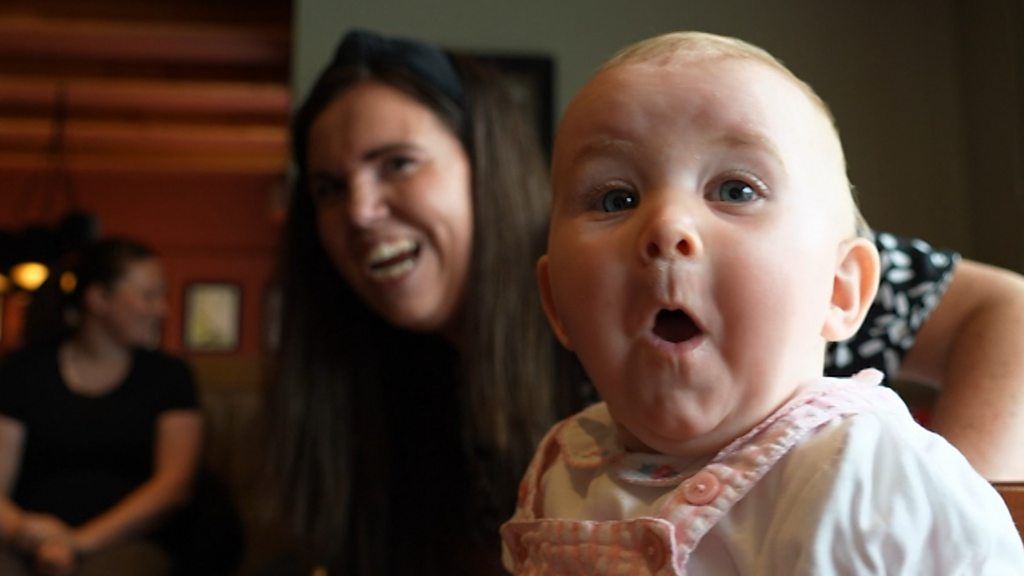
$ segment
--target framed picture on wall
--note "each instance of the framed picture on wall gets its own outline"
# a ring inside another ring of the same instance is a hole
[[[186,350],[194,352],[231,352],[237,349],[240,343],[241,303],[241,288],[238,284],[227,282],[194,282],[186,286],[184,298],[183,345]]]

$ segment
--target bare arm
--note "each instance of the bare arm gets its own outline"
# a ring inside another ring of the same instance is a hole
[[[966,260],[958,265],[948,290],[921,329],[913,346],[907,354],[901,367],[900,377],[940,384],[941,391],[931,423],[934,430],[960,449],[976,469],[989,480],[1024,480],[1024,382],[1024,277],[1012,272]]]
[[[19,421],[0,415],[0,542],[10,542],[19,531],[24,513],[10,498],[20,466],[24,444],[24,427]]]
[[[113,507],[74,530],[72,535],[75,548],[84,553],[92,552],[146,529],[166,513],[187,501],[190,495],[201,448],[202,428],[202,418],[198,410],[178,410],[165,413],[158,419],[154,455],[154,475]]]
[[[21,509],[10,497],[20,468],[24,450],[25,430],[22,422],[0,415],[0,542],[9,544],[26,552],[35,552],[43,541],[65,541],[70,539],[72,529],[61,520],[53,515]]]

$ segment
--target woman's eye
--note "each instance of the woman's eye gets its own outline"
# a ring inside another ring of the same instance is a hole
[[[601,207],[606,212],[616,212],[633,209],[639,204],[639,198],[634,192],[623,189],[615,189],[605,193],[601,198]]]
[[[736,204],[747,203],[758,199],[760,196],[753,186],[745,182],[738,180],[728,180],[718,185],[713,194],[713,200],[728,203]]]
[[[415,164],[415,160],[412,158],[404,156],[395,156],[385,160],[382,166],[384,173],[389,174],[403,174],[409,172]]]

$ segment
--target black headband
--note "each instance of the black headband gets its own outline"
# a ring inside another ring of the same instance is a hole
[[[465,97],[460,79],[446,53],[436,45],[424,42],[399,38],[387,38],[368,30],[356,29],[346,34],[336,52],[330,67],[367,67],[371,69],[380,64],[388,64],[405,68],[417,78],[437,89],[461,108],[465,108]]]

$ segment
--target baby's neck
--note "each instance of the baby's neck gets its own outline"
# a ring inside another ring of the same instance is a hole
[[[785,405],[810,387],[820,383],[824,377],[822,369],[809,377],[806,371],[800,376],[791,376],[785,380],[793,382],[792,388],[787,391],[762,413],[757,415],[756,420],[746,422],[735,429],[733,433],[716,438],[709,434],[692,437],[674,450],[665,451],[656,449],[646,444],[622,424],[616,422],[618,440],[626,452],[660,454],[697,459],[713,457],[730,444],[756,427]]]
[[[628,452],[651,453],[658,453],[658,451],[646,445],[638,438],[630,432],[627,428],[620,424],[616,423],[618,433],[618,437],[624,449]]]

